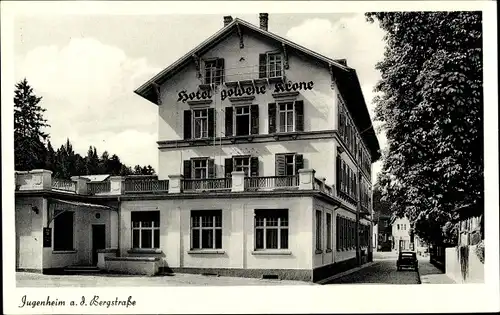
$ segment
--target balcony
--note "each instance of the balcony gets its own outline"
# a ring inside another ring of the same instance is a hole
[[[155,176],[111,176],[107,182],[90,182],[86,177],[74,176],[71,180],[52,178],[50,171],[42,170],[36,170],[28,172],[16,172],[16,191],[41,190],[47,190],[57,193],[69,193],[81,195],[106,197],[104,196],[144,195],[191,194],[203,194],[215,192],[224,193],[260,193],[281,191],[282,192],[304,191],[317,192],[332,198],[340,198],[334,186],[326,185],[325,180],[317,179],[314,175],[315,171],[310,169],[300,169],[297,174],[288,176],[271,176],[249,177],[243,172],[232,172],[231,177],[223,178],[189,179],[184,179],[182,175],[172,175],[167,179],[159,179]]]
[[[294,175],[290,176],[278,176],[256,177],[245,177],[245,191],[265,191],[283,189],[298,189],[299,185],[299,175]]]
[[[76,184],[75,182],[71,180],[54,178],[52,180],[52,189],[54,190],[67,192],[76,193]]]
[[[182,182],[183,191],[188,192],[194,192],[215,191],[231,191],[232,187],[232,178],[210,178],[208,179],[183,179]]]

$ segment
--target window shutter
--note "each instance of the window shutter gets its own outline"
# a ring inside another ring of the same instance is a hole
[[[283,154],[276,154],[275,157],[275,175],[278,176],[284,176],[285,174],[285,155]]]
[[[233,107],[226,107],[225,110],[225,136],[233,136]]]
[[[250,160],[250,176],[253,177],[258,177],[259,175],[259,161],[258,157],[251,157]]]
[[[225,71],[224,70],[224,63],[225,63],[223,58],[219,58],[218,60],[217,58],[216,65],[217,71],[216,73],[217,77],[215,81],[217,83],[222,83],[225,81],[224,78]]]
[[[183,171],[183,175],[185,179],[190,179],[191,177],[191,171],[192,169],[191,164],[191,160],[184,160]]]
[[[215,109],[213,108],[209,108],[208,111],[208,137],[215,137],[216,122],[215,119]]]
[[[250,111],[251,117],[251,134],[259,134],[259,105],[251,105]]]
[[[337,189],[340,189],[341,177],[342,174],[341,171],[340,156],[337,156],[336,161],[336,181]]]
[[[337,214],[335,224],[336,227],[335,230],[336,235],[335,236],[335,247],[338,252],[340,248],[339,245],[340,245],[339,238],[339,218]]]
[[[304,131],[304,110],[303,101],[296,101],[295,104],[295,131],[300,132],[300,131]]]
[[[184,113],[184,139],[191,139],[192,137],[191,132],[192,128],[191,126],[192,118],[192,114],[191,110],[185,110]]]
[[[224,170],[226,178],[228,178],[232,177],[233,165],[233,159],[231,158],[227,158],[225,159]]]
[[[271,134],[276,133],[276,103],[270,103],[268,106],[268,134]]]
[[[266,78],[267,76],[267,58],[266,54],[259,54],[259,78]]]
[[[296,173],[297,175],[299,170],[304,168],[304,164],[303,155],[301,154],[296,154],[295,157],[295,175]]]
[[[214,178],[216,177],[215,170],[215,160],[213,159],[208,159],[208,178]]]

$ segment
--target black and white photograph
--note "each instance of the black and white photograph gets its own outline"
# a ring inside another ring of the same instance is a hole
[[[388,312],[499,311],[498,190],[498,127],[496,3],[487,1],[332,2],[298,1],[252,2],[88,1],[30,2],[2,1],[2,192],[4,312],[11,314],[74,313],[160,313]]]

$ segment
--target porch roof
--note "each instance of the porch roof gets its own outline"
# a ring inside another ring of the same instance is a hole
[[[72,201],[59,199],[51,198],[51,200],[57,203],[59,203],[67,205],[90,208],[104,210],[118,210],[113,207],[102,205],[90,203],[81,202],[77,201]]]

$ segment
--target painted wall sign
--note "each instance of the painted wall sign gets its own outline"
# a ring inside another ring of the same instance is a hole
[[[48,228],[47,227],[43,228],[43,246],[44,248],[48,247],[52,247],[51,240],[52,242],[52,228]]]
[[[256,87],[252,86],[244,88],[238,88],[238,87],[227,89],[222,89],[220,92],[220,98],[223,102],[227,97],[251,96],[255,94],[265,94],[267,90],[266,85]],[[304,90],[312,90],[314,85],[313,80],[308,82],[297,82],[275,83],[273,93],[288,92]],[[211,99],[212,97],[211,91],[203,91],[191,92],[189,93],[185,90],[178,93],[178,98],[177,102],[181,101],[184,103],[190,100],[200,100]]]

